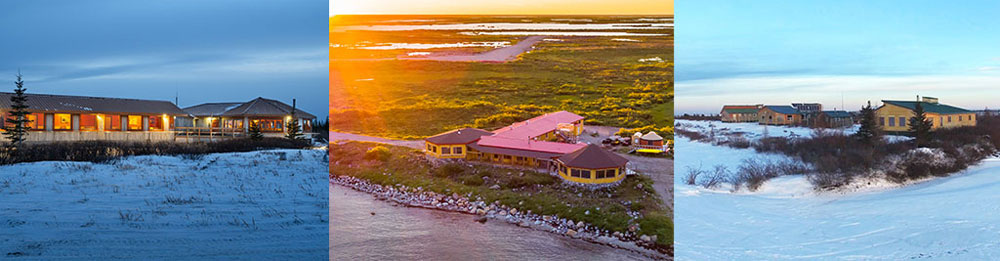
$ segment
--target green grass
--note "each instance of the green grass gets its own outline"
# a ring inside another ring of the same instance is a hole
[[[463,164],[446,164],[434,167],[420,151],[410,148],[359,142],[349,142],[338,146],[331,147],[331,175],[347,175],[365,179],[377,184],[388,186],[400,184],[446,194],[457,193],[464,195],[471,192],[472,198],[480,197],[486,202],[499,201],[505,205],[543,215],[552,215],[587,222],[603,229],[625,232],[630,225],[637,224],[640,229],[639,234],[658,235],[657,245],[668,246],[672,244],[673,225],[667,209],[653,188],[653,180],[641,175],[627,177],[618,187],[592,190],[562,185],[562,180],[549,174],[487,166],[470,166]],[[366,160],[363,155],[375,147],[387,147],[390,155],[386,160]],[[642,218],[634,220],[626,214],[626,210],[642,212]],[[488,189],[495,184],[500,184],[501,190]]]
[[[616,42],[609,39],[621,37],[558,37],[565,42],[540,42],[532,52],[523,55],[516,61],[505,63],[482,63],[415,61],[331,61],[331,129],[338,131],[394,138],[422,138],[460,127],[497,128],[551,111],[566,110],[587,117],[587,124],[635,128],[652,125],[661,128],[673,125],[673,37],[663,37],[641,37],[642,42]],[[411,31],[392,36],[386,33],[377,33],[371,37],[401,42],[409,39],[418,42],[430,39],[440,42],[504,40],[509,38],[491,37],[476,39],[444,32]],[[367,35],[341,36],[336,38],[357,41],[369,39]],[[662,63],[638,62],[640,58],[659,57],[667,61]]]

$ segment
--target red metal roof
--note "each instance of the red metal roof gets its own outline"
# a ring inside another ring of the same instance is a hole
[[[560,111],[543,115],[521,122],[515,123],[509,126],[494,131],[496,137],[504,137],[518,139],[527,139],[539,136],[556,129],[559,123],[571,123],[585,119],[581,116],[567,111]]]
[[[482,136],[477,144],[483,146],[534,151],[541,152],[567,154],[575,151],[586,146],[586,144],[574,144],[554,142],[527,140],[529,139],[517,139],[504,137],[490,136]]]

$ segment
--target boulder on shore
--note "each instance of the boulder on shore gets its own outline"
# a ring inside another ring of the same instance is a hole
[[[481,216],[477,218],[476,217],[475,221],[481,223],[486,223],[487,219],[488,221],[487,217],[483,216]]]

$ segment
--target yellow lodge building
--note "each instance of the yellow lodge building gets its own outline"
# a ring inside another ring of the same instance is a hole
[[[944,104],[940,104],[937,98],[929,97],[925,97],[920,101],[883,100],[883,105],[876,110],[876,117],[883,130],[890,132],[909,132],[909,120],[916,115],[913,114],[917,104],[920,104],[925,112],[927,119],[931,121],[932,129],[946,128],[976,125],[976,113],[972,111]]]

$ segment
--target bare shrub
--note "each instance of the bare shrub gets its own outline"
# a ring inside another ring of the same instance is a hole
[[[706,188],[713,188],[719,186],[723,182],[729,178],[731,174],[726,166],[722,165],[715,165],[712,172],[708,176],[708,178],[703,181],[701,185]]]
[[[700,168],[702,167],[694,168],[688,165],[687,170],[687,175],[685,181],[686,185],[695,185],[699,176],[705,173],[706,172]]]

